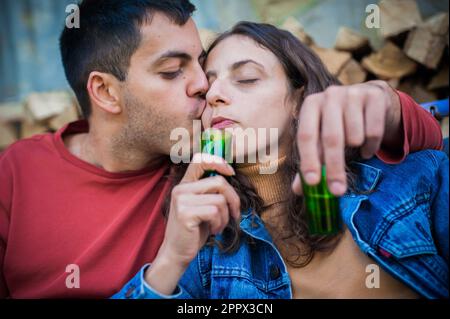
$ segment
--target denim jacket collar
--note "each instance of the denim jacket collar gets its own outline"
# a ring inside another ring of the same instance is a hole
[[[251,209],[241,213],[243,214],[241,219],[240,226],[241,230],[248,234],[248,235],[266,242],[272,242],[271,237],[260,216],[255,213],[253,214]]]
[[[370,191],[374,190],[379,181],[382,174],[382,170],[366,163],[358,162],[352,162],[352,166],[353,164],[359,171],[359,177],[357,181],[357,186],[360,191]]]

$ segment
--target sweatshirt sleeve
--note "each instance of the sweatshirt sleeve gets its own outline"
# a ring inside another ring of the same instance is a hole
[[[419,105],[408,95],[400,91],[396,91],[400,99],[402,116],[403,136],[403,145],[398,147],[398,151],[388,150],[381,147],[377,154],[376,154],[379,159],[388,164],[396,164],[402,162],[409,153],[425,149],[430,149],[441,150],[443,145],[441,128],[437,120],[427,111]]]
[[[8,159],[4,151],[3,153],[0,153],[0,298],[5,298],[9,297],[9,293],[4,274],[4,263],[7,245],[7,241],[9,229],[10,212],[9,211],[11,205],[12,191],[12,174],[10,168],[8,164]]]

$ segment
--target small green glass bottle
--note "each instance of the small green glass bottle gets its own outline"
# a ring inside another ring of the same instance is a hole
[[[232,134],[224,130],[216,129],[208,129],[202,132],[201,141],[201,152],[206,153],[224,158],[228,163],[232,162],[231,152],[232,140]],[[214,176],[218,174],[214,171],[206,171],[204,177]]]
[[[303,194],[307,211],[307,216],[310,233],[320,235],[330,235],[338,233],[341,228],[341,221],[339,211],[339,201],[337,197],[330,192],[327,185],[325,165],[322,165],[321,179],[319,184],[312,186],[309,185],[302,179]]]

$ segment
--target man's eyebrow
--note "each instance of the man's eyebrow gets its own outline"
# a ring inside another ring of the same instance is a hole
[[[191,55],[181,51],[168,51],[164,53],[156,60],[155,64],[160,64],[168,59],[173,58],[175,58],[183,60],[186,62],[187,62],[193,59],[192,58]]]
[[[249,63],[255,64],[264,70],[264,66],[261,64],[253,60],[249,59],[245,60],[244,60],[233,63],[231,67],[231,71],[232,69],[233,71]]]
[[[158,65],[162,63],[168,59],[175,58],[183,60],[184,62],[188,62],[192,60],[192,56],[187,53],[180,51],[168,51],[164,53],[156,60],[155,64]],[[199,62],[200,61],[204,60],[206,56],[206,53],[203,49],[198,58]]]

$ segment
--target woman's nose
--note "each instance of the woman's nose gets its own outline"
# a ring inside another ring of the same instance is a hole
[[[224,89],[220,84],[218,80],[215,80],[210,86],[210,87],[206,95],[206,100],[208,104],[208,105],[213,106],[225,105],[229,104],[229,99],[225,93],[224,94]]]

